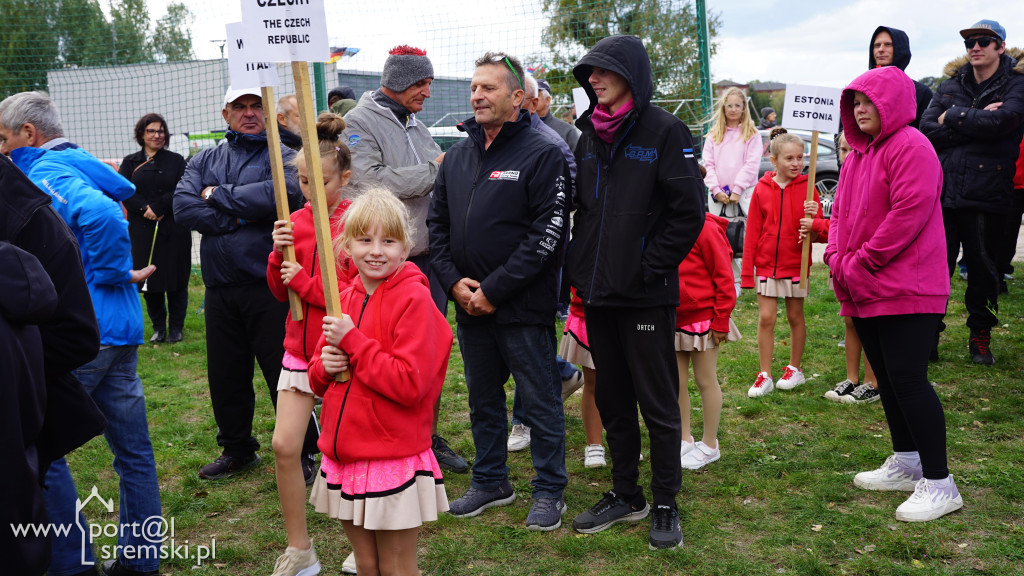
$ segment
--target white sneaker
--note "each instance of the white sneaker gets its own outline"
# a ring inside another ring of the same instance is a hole
[[[292,547],[287,547],[284,554],[278,557],[275,563],[273,572],[271,576],[314,576],[320,573],[321,567],[314,549],[312,541],[308,550],[304,550]]]
[[[530,446],[530,427],[522,424],[517,424],[513,426],[507,442],[507,447],[508,451],[520,451]]]
[[[854,484],[862,489],[887,491],[912,491],[922,477],[921,467],[913,468],[902,462],[895,453],[887,457],[881,468],[871,471],[858,473],[854,478]]]
[[[681,440],[680,455],[681,460],[688,454],[693,451],[695,446],[695,442],[691,441]]]
[[[895,516],[897,520],[908,522],[923,522],[933,520],[959,509],[963,506],[963,501],[951,475],[945,481],[938,481],[921,478],[917,483],[913,494],[897,508]]]
[[[602,444],[588,444],[585,449],[584,467],[589,468],[597,468],[606,466],[605,450]]]
[[[804,374],[800,369],[791,365],[787,365],[782,376],[776,384],[776,387],[783,390],[791,390],[805,382]]]
[[[572,395],[584,385],[584,377],[582,371],[577,370],[568,378],[562,380],[562,389],[561,394],[562,402],[564,403],[568,397]]]
[[[357,574],[357,569],[356,560],[353,552],[348,555],[345,560],[342,566],[342,570],[341,570],[343,574]]]
[[[748,391],[748,397],[755,398],[766,395],[773,391],[774,385],[770,375],[766,372],[759,372],[754,384]]]
[[[683,469],[697,470],[710,463],[719,460],[721,456],[720,448],[712,449],[701,441],[697,441],[693,449],[687,454],[681,457],[681,465]]]

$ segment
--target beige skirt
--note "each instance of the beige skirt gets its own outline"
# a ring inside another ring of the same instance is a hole
[[[589,349],[579,342],[572,332],[568,331],[563,334],[558,353],[564,360],[572,364],[581,366],[585,368],[596,369]]]
[[[675,335],[675,350],[687,352],[694,351],[703,351],[715,348],[716,346],[709,330],[698,333],[693,333],[677,328]],[[727,337],[727,341],[738,341],[743,337],[731,317],[729,323],[729,331]]]
[[[308,396],[315,396],[310,386],[307,371],[301,370],[293,370],[282,366],[277,387],[277,391],[293,391]]]
[[[757,294],[775,298],[804,298],[808,296],[808,289],[799,289],[799,282],[795,282],[791,279],[787,278],[780,279],[770,278],[760,279],[759,277],[756,288]]]

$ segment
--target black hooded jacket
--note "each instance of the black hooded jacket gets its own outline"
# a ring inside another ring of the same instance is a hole
[[[911,61],[911,51],[908,35],[903,31],[895,28],[880,26],[873,33],[869,45],[869,70],[878,67],[873,52],[873,45],[878,34],[883,31],[888,32],[892,39],[893,45],[893,65],[904,71]],[[915,120],[909,125],[918,129],[922,115],[933,97],[932,89],[914,79],[916,102],[916,109]]]
[[[583,131],[575,151],[578,170],[572,236],[566,266],[570,280],[585,305],[637,307],[677,306],[680,298],[678,267],[697,239],[704,222],[705,188],[695,159],[691,135],[685,124],[662,108],[650,105],[653,89],[650,61],[641,40],[634,36],[613,36],[600,40],[572,71],[590,98],[591,106],[575,124]],[[632,91],[634,105],[609,145],[599,138],[590,119],[598,100],[588,80],[593,67],[605,68],[624,77]]]

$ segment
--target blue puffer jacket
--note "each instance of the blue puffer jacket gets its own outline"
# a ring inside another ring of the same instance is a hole
[[[228,130],[224,144],[202,151],[190,160],[175,190],[173,202],[175,219],[178,224],[197,231],[203,235],[201,246],[201,265],[204,284],[208,287],[231,286],[259,283],[266,285],[267,256],[274,247],[271,236],[277,215],[266,134],[248,135]],[[289,164],[297,152],[281,145],[285,167],[286,185],[290,203],[289,213],[302,207],[303,201],[298,184],[296,169]],[[218,187],[208,202],[200,194],[208,186]]]
[[[135,186],[79,147],[57,151],[23,147],[11,152],[12,161],[38,186],[53,198],[53,207],[74,233],[79,245],[87,283],[99,326],[101,346],[140,345],[143,340],[142,309],[136,286],[130,283],[132,265],[131,248],[126,221],[119,202],[135,193]]]

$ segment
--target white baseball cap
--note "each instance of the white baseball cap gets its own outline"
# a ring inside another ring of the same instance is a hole
[[[240,97],[246,95],[251,95],[262,98],[262,93],[261,89],[257,87],[253,88],[248,88],[234,89],[229,86],[225,94],[224,103],[225,106],[229,105]]]

